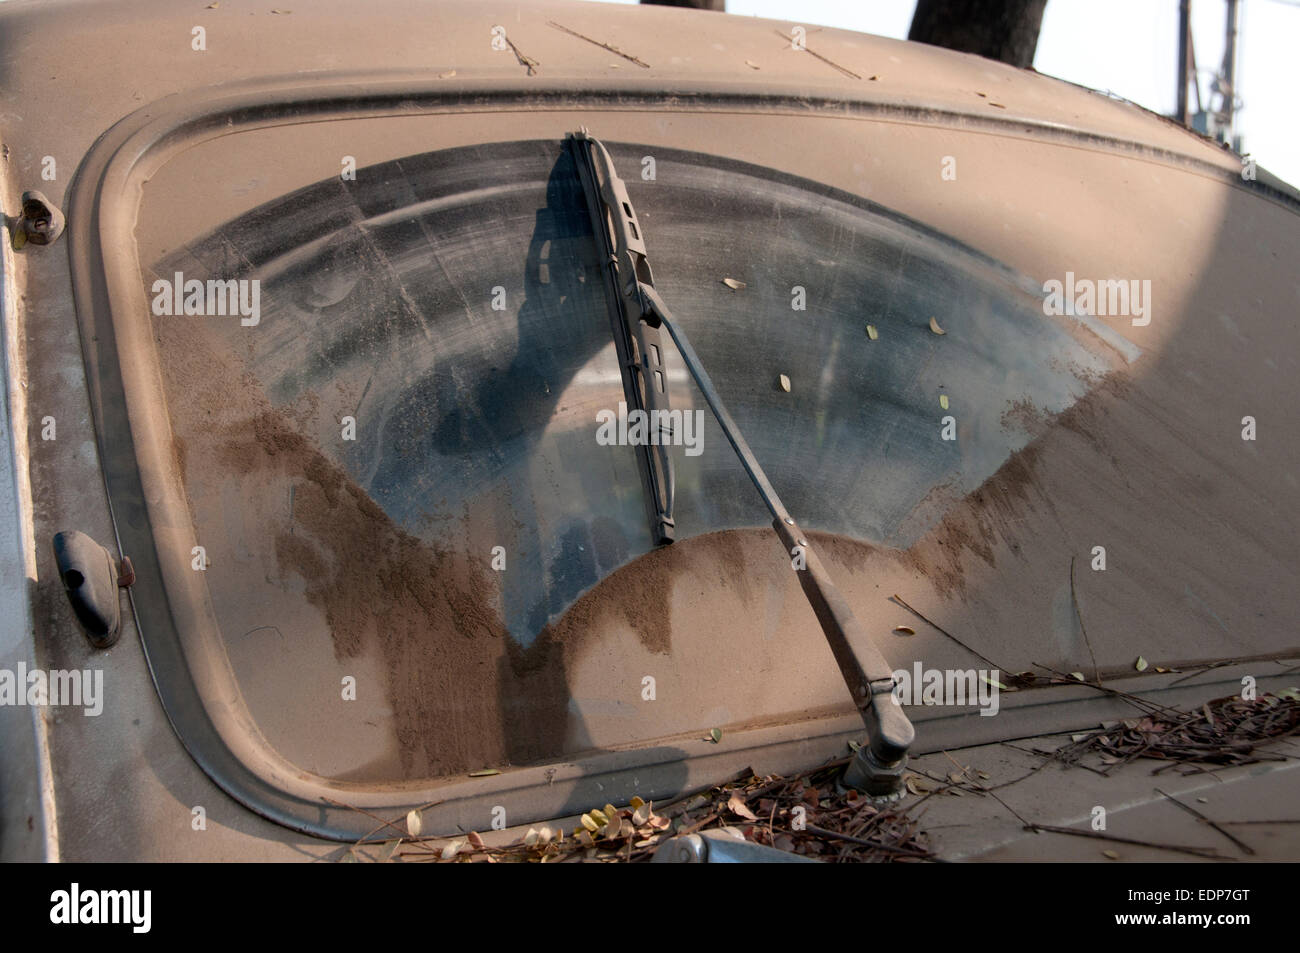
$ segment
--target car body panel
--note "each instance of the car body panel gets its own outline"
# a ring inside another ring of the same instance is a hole
[[[201,13],[209,50],[189,49],[196,14],[161,4],[15,4],[2,9],[7,208],[54,154],[62,171],[41,189],[69,213],[69,235],[56,246],[24,253],[12,273],[23,294],[13,328],[25,335],[32,530],[21,539],[35,561],[33,657],[50,667],[103,666],[115,694],[103,716],[48,713],[62,857],[289,856],[315,842],[259,820],[221,794],[178,744],[174,723],[194,756],[238,800],[289,826],[345,837],[365,833],[355,811],[323,804],[321,796],[393,811],[435,797],[427,783],[328,783],[265,746],[225,661],[203,638],[196,609],[156,595],[192,584],[187,566],[142,558],[141,583],[176,621],[181,640],[143,652],[129,613],[123,640],[107,653],[90,653],[53,578],[48,536],[77,527],[104,542],[145,519],[163,546],[187,552],[193,527],[156,465],[129,512],[109,511],[100,473],[129,478],[138,456],[163,461],[172,451],[158,407],[136,403],[131,424],[103,417],[115,379],[155,383],[145,347],[117,346],[111,301],[141,290],[141,267],[164,258],[167,233],[186,244],[273,199],[336,174],[340,155],[359,155],[363,168],[441,149],[558,138],[578,126],[639,149],[693,151],[824,184],[978,251],[1017,281],[1077,275],[1150,279],[1158,309],[1149,327],[1116,316],[1065,330],[1093,363],[1072,379],[1092,382],[1077,404],[1035,403],[992,442],[1018,453],[924,489],[902,517],[833,561],[855,605],[883,641],[895,625],[915,625],[915,640],[879,642],[895,664],[970,665],[973,658],[887,598],[895,593],[1008,669],[1082,664],[1085,648],[1113,675],[1139,654],[1172,662],[1294,653],[1296,509],[1269,503],[1295,499],[1293,422],[1275,417],[1268,447],[1233,442],[1243,415],[1291,405],[1295,357],[1276,350],[1300,294],[1278,262],[1296,259],[1295,193],[1265,175],[1244,181],[1239,160],[1167,122],[1091,92],[970,57],[831,30],[815,34],[810,45],[858,77],[789,50],[780,24],[660,10],[620,10],[576,4],[443,4],[421,19],[402,3],[368,5],[363,29],[383,41],[384,71],[375,71],[373,48],[353,42],[357,12],[340,2],[279,16],[234,3]],[[724,577],[706,599],[682,595],[667,607],[673,631],[711,636],[676,640],[671,666],[616,626],[601,632],[566,677],[567,686],[634,685],[655,665],[694,706],[656,716],[635,737],[659,739],[649,751],[621,750],[631,736],[613,731],[586,740],[607,752],[458,782],[437,825],[483,828],[489,807],[502,803],[512,818],[556,816],[587,805],[604,789],[667,795],[748,764],[791,767],[835,752],[856,729],[809,614],[791,601],[769,634],[793,633],[780,648],[758,650],[745,626],[717,627],[755,597]],[[920,746],[977,743],[990,728],[972,713],[937,719]],[[1082,716],[1038,699],[1007,699],[1028,735]],[[1124,570],[1085,575],[1088,541],[1102,537]],[[650,61],[648,70],[548,26],[552,19]],[[489,42],[497,23],[538,66],[530,70]],[[736,542],[751,564],[781,553],[757,533]],[[734,712],[787,711],[796,698],[808,720],[765,723]],[[950,342],[976,348],[990,336],[949,321]],[[762,597],[787,606],[779,573],[762,575]],[[45,414],[59,420],[60,439],[36,443]],[[796,358],[798,383],[817,369],[812,349]],[[36,62],[51,43],[61,54],[46,79]],[[776,430],[754,445],[767,457],[788,437]],[[713,725],[726,725],[724,745],[698,740]],[[193,830],[193,807],[206,806],[209,830]],[[940,177],[946,156],[957,157],[956,181]],[[1075,601],[1082,603],[1092,644],[1085,646]],[[306,746],[328,747],[329,732],[308,733]],[[832,510],[809,525],[837,532]],[[151,669],[167,699],[166,715],[150,685]],[[720,690],[718,659],[736,660]],[[805,671],[791,678],[790,657],[806,659]],[[10,365],[11,396],[24,368]],[[674,272],[658,274],[670,296]]]

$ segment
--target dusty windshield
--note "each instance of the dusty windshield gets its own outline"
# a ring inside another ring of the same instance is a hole
[[[559,141],[529,141],[446,150],[372,166],[291,193],[154,262],[145,270],[179,467],[206,563],[206,582],[235,675],[261,730],[286,757],[327,776],[369,781],[426,778],[665,736],[719,718],[751,722],[848,703],[835,679],[796,679],[776,705],[713,685],[725,665],[701,646],[708,631],[739,627],[781,651],[801,652],[820,638],[779,648],[801,601],[764,527],[765,511],[674,353],[666,354],[673,406],[700,424],[692,446],[673,447],[679,543],[654,554],[632,449],[597,437],[603,414],[617,413],[623,393],[588,214],[570,157]],[[1069,407],[1101,364],[1059,325],[1043,321],[1034,301],[1005,269],[864,201],[776,172],[697,154],[609,144],[628,181],[664,293],[783,499],[809,529],[836,537],[835,562],[851,577],[877,551],[905,550],[937,519],[936,497],[959,499],[1004,465],[1029,437],[1006,417],[1016,399],[1049,414]],[[634,703],[647,671],[670,654],[700,658],[672,714],[641,718]],[[225,316],[187,317],[187,290],[216,281]],[[961,309],[966,347],[941,349],[929,318]],[[353,676],[367,715],[318,701]],[[970,440],[938,440],[951,394]]]

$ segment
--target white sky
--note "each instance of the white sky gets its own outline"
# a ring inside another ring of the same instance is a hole
[[[1167,116],[1175,109],[1178,0],[1048,0],[1034,65],[1039,72],[1111,92]],[[1237,90],[1241,104],[1235,129],[1243,138],[1242,150],[1253,155],[1261,166],[1300,188],[1300,0],[1242,0],[1239,20]],[[727,0],[727,13],[783,19],[806,24],[830,26],[905,39],[916,0]],[[1210,105],[1210,75],[1221,63],[1225,32],[1225,0],[1192,0],[1193,40],[1203,99]]]

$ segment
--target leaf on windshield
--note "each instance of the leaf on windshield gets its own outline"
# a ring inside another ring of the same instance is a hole
[[[742,281],[728,277],[723,279],[722,278],[722,283],[733,290],[740,290],[747,287],[746,283]]]
[[[866,332],[870,340],[874,341],[878,339],[879,335],[877,328],[873,325],[869,324],[866,327]]]
[[[932,332],[937,335],[942,335],[946,334],[946,330],[942,329],[935,318],[931,317],[929,324],[929,327]]]

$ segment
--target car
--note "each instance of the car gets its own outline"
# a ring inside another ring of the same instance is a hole
[[[9,860],[279,860],[352,857],[349,844],[526,828],[637,800],[664,804],[738,776],[794,775],[852,755],[868,795],[916,795],[904,772],[976,750],[1000,773],[1037,763],[1002,744],[1087,731],[1134,716],[1130,696],[1190,708],[1244,693],[1289,706],[1300,608],[1294,396],[1300,193],[1249,160],[1135,105],[1038,74],[919,44],[707,12],[591,5],[328,0],[288,12],[237,0],[192,9],[145,0],[0,5],[5,82],[0,173],[10,237],[3,260],[6,395],[2,668],[15,691],[0,711],[0,855]],[[1129,770],[1104,795],[1053,772],[1033,781],[1037,824],[1068,827],[1103,801],[1142,827],[1167,804],[1144,773]],[[992,823],[936,840],[953,858],[1040,856],[1045,839]],[[1253,792],[1288,791],[1286,762],[1225,769],[1224,810],[1243,820]],[[1269,849],[1294,860],[1298,841],[1282,830]],[[1058,837],[1056,857],[1097,846]],[[941,810],[970,821],[956,797]]]

